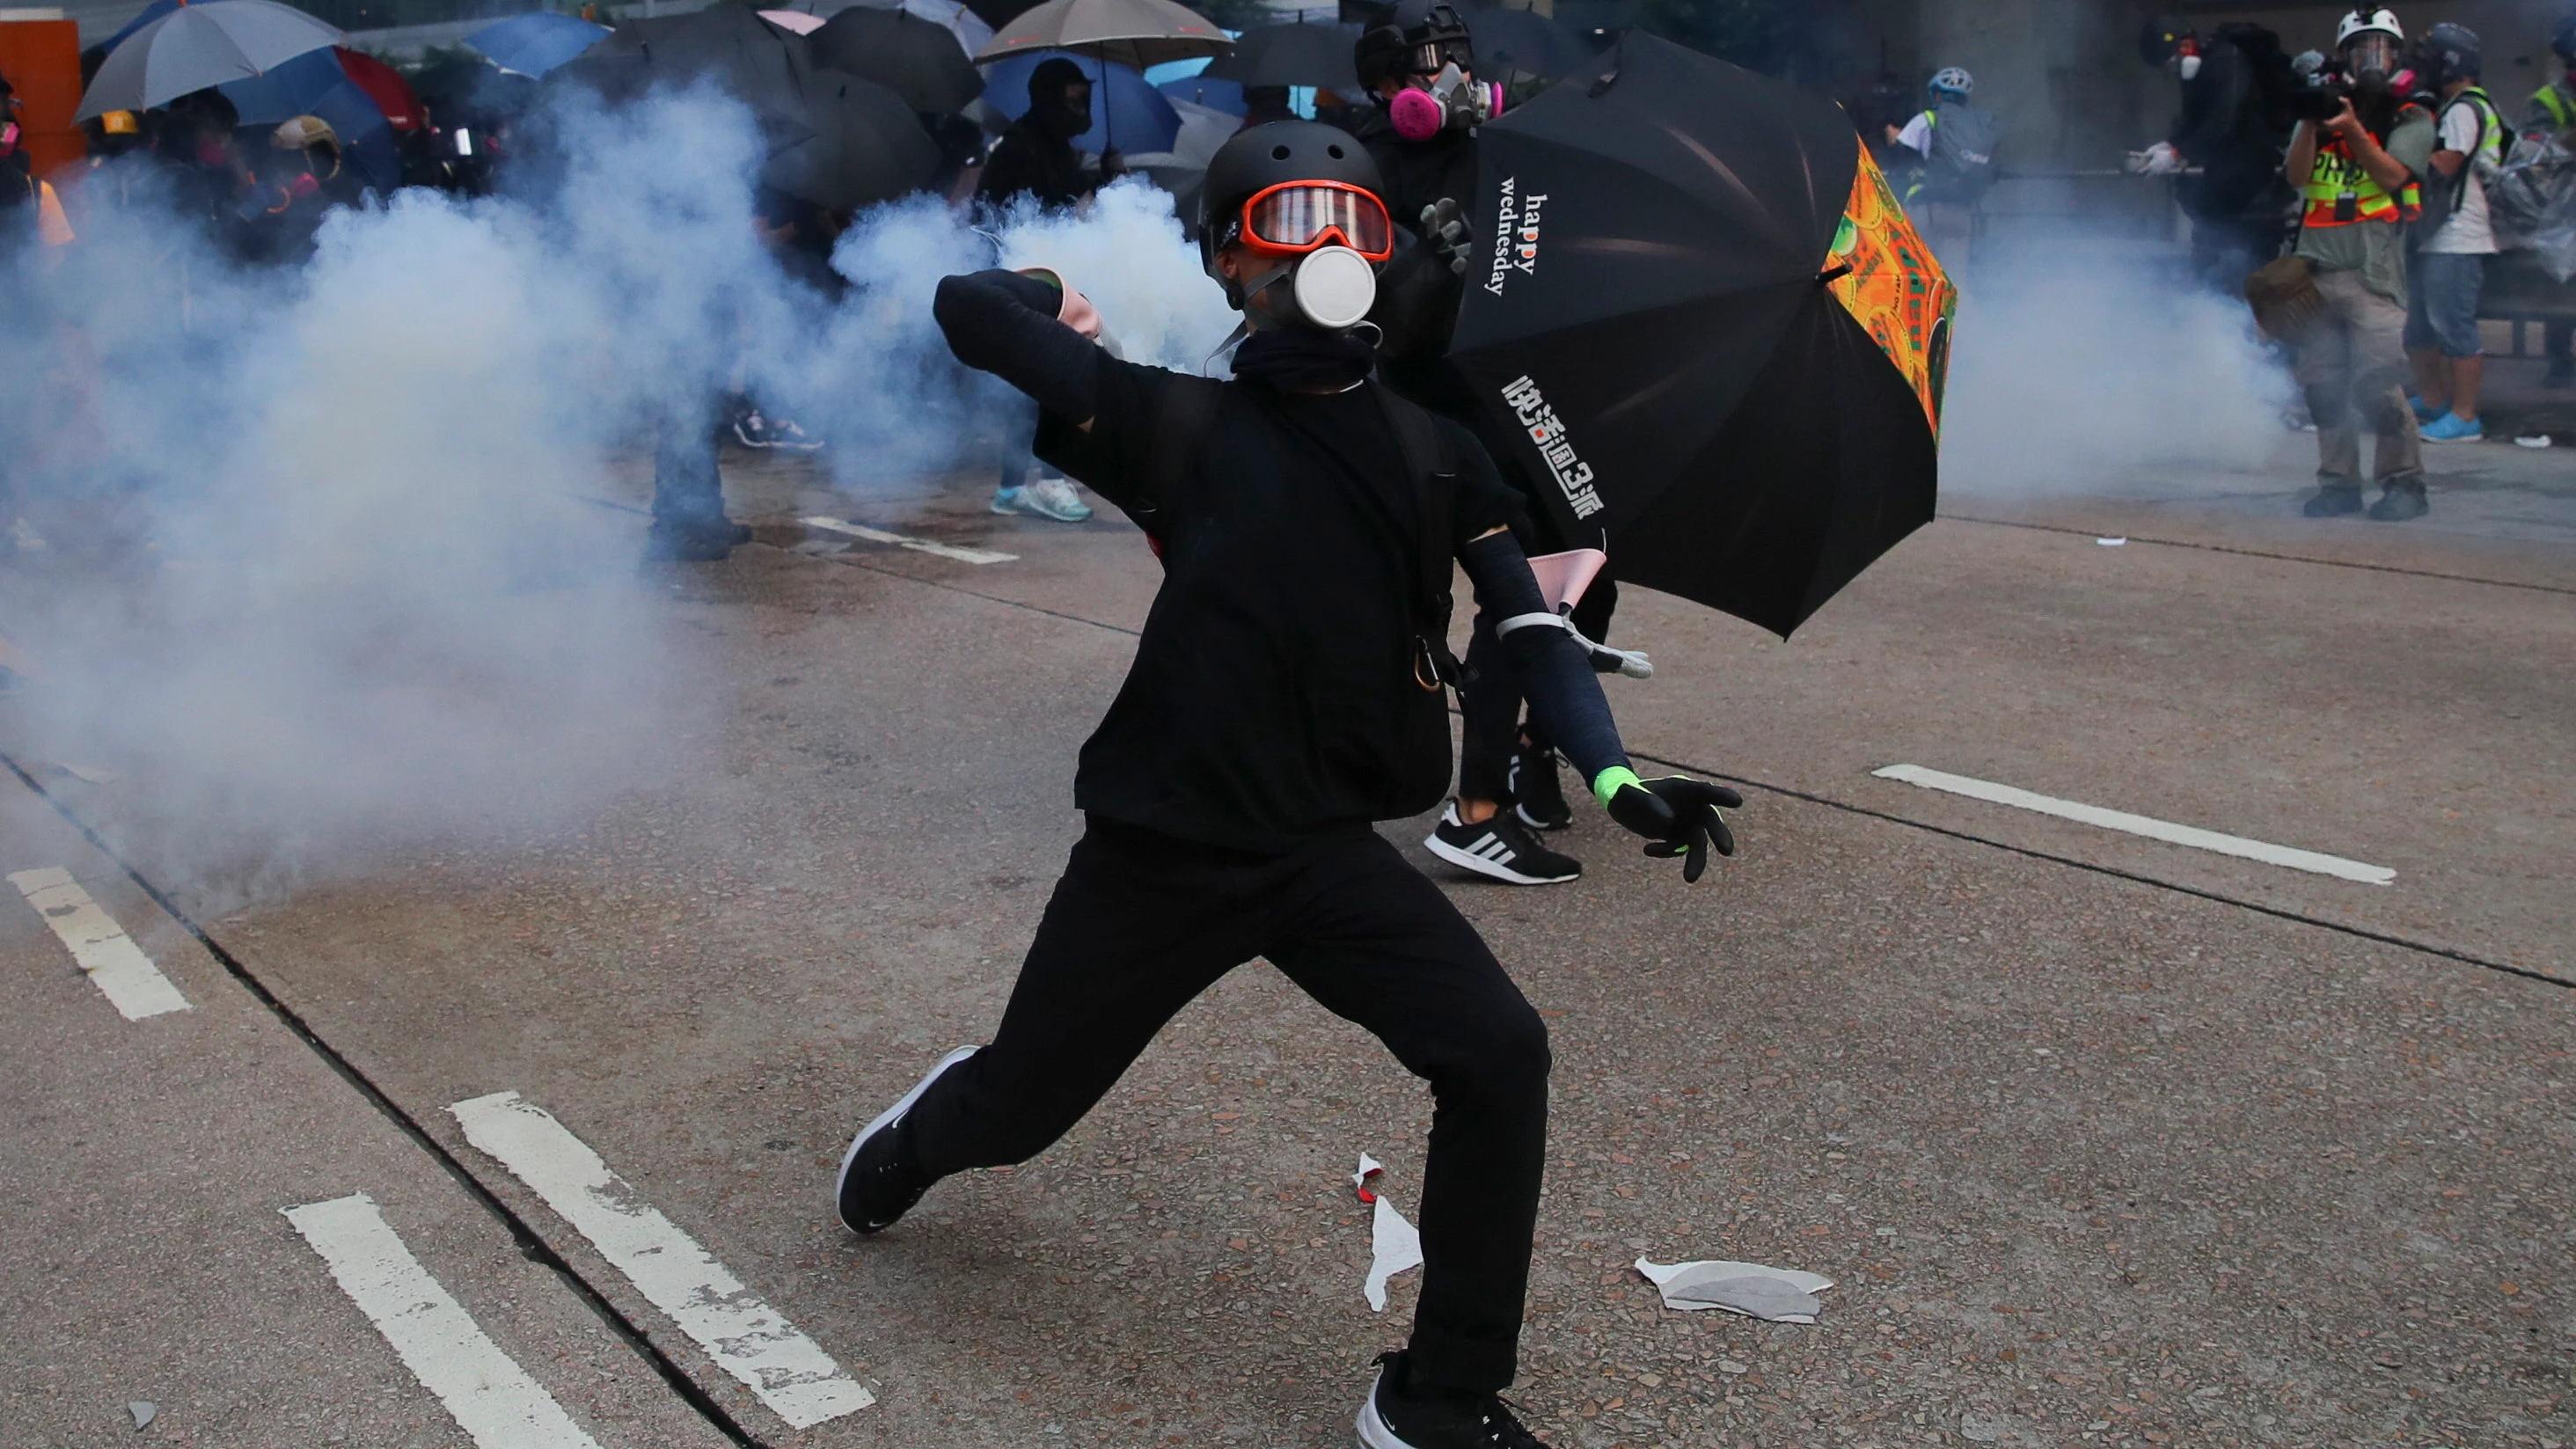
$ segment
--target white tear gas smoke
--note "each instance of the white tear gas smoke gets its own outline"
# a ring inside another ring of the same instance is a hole
[[[124,777],[94,800],[117,842],[213,909],[427,842],[494,842],[579,821],[623,789],[650,786],[722,718],[714,671],[685,652],[658,576],[639,572],[641,520],[593,500],[628,492],[660,420],[697,408],[711,385],[741,386],[826,432],[843,478],[857,484],[938,473],[1006,447],[1028,419],[948,358],[929,317],[936,278],[1010,255],[1059,255],[1138,355],[1193,364],[1226,330],[1224,309],[1157,192],[1121,186],[1086,221],[1023,221],[988,239],[928,200],[882,208],[845,236],[835,263],[853,285],[837,306],[784,274],[757,240],[751,182],[760,144],[748,113],[718,95],[694,92],[557,116],[568,166],[551,198],[465,202],[409,190],[382,209],[334,213],[309,264],[293,272],[243,272],[159,209],[84,208],[78,245],[24,261],[11,283],[46,319],[1,342],[0,514],[24,510],[17,537],[49,545],[0,567],[5,630],[33,664],[7,695],[7,744],[22,761],[98,765]]]
[[[2279,453],[2285,436],[2280,416],[2296,392],[2284,366],[2265,348],[2244,302],[2089,254],[2034,247],[2015,253],[2014,264],[1970,277],[1960,310],[1945,406],[1941,478],[1944,492],[1974,494],[2070,492],[2099,487],[2106,475],[2135,468],[2256,469]]]

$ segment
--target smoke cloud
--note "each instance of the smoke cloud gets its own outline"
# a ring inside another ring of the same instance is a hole
[[[2182,285],[2171,278],[2100,261],[2080,248],[2033,247],[2015,253],[2013,266],[1971,274],[1963,293],[1944,414],[1943,491],[1982,494],[2098,491],[2107,470],[2167,466],[2228,470],[2261,468],[2282,448],[2282,412],[2296,395],[2287,371],[2264,345],[2242,300]]]
[[[625,791],[648,786],[723,715],[706,662],[667,624],[659,575],[639,571],[640,521],[594,502],[643,465],[655,426],[721,384],[746,390],[831,439],[835,478],[857,492],[979,463],[1025,438],[1028,417],[998,385],[953,364],[929,319],[936,278],[987,264],[1057,265],[1091,294],[1132,357],[1194,368],[1232,321],[1158,191],[1122,183],[1080,221],[1021,217],[985,235],[927,199],[880,208],[842,237],[833,265],[852,285],[837,306],[786,276],[758,242],[750,183],[761,145],[748,112],[711,91],[660,95],[616,115],[574,106],[552,119],[566,165],[549,196],[466,201],[410,190],[379,210],[335,213],[310,264],[292,273],[243,272],[158,208],[83,208],[79,246],[18,261],[16,335],[0,340],[0,396],[15,399],[5,485],[46,547],[0,572],[0,607],[33,672],[9,693],[12,752],[117,772],[104,811],[125,848],[217,910],[424,843],[500,841],[577,823]]]

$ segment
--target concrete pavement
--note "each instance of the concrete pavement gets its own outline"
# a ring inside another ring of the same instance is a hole
[[[1975,497],[1876,567],[1788,644],[1674,601],[1633,592],[1617,632],[1658,659],[1658,679],[1609,686],[1634,750],[1760,782],[1737,824],[1746,851],[1691,891],[1595,817],[1570,832],[1588,879],[1541,892],[1446,880],[1549,1019],[1559,1065],[1521,1404],[1558,1445],[2554,1443],[2571,1440],[2569,996],[2569,875],[2576,573],[2555,536],[2507,520],[2407,531],[2296,520],[2296,463],[2245,478],[2096,479],[2088,497]],[[1069,843],[1072,753],[1114,689],[1156,578],[1139,534],[1108,517],[1077,529],[985,515],[979,485],[836,500],[803,462],[735,458],[728,485],[765,540],[724,565],[651,576],[722,724],[600,814],[500,843],[344,863],[297,893],[199,924],[605,1300],[606,1315],[512,1249],[509,1230],[30,797],[7,817],[12,858],[74,869],[190,997],[190,1014],[124,1022],[25,907],[0,941],[15,986],[6,1152],[17,1210],[0,1283],[10,1429],[33,1443],[105,1443],[137,1398],[204,1443],[308,1443],[337,1404],[352,1443],[468,1444],[276,1211],[363,1188],[473,1317],[602,1445],[725,1442],[614,1329],[630,1323],[751,1441],[781,1445],[1342,1443],[1376,1351],[1399,1345],[1410,1280],[1382,1319],[1360,1300],[1369,1229],[1345,1175],[1367,1150],[1411,1204],[1429,1101],[1374,1043],[1253,964],[1183,1015],[1090,1120],[1032,1164],[943,1184],[904,1227],[862,1243],[828,1221],[828,1173],[849,1133],[946,1048],[987,1032]],[[746,1389],[516,1172],[467,1142],[448,1106],[504,1090],[545,1108],[648,1204],[878,1398],[800,1430]],[[2393,868],[2375,887],[2116,833],[1877,778],[1902,762]],[[1638,1256],[1746,1258],[1837,1278],[1815,1327],[1671,1313],[1627,1264]],[[45,785],[150,875],[186,845],[145,834],[148,761],[120,781]],[[1019,557],[975,565],[813,533],[794,521],[817,512]],[[2576,496],[2546,469],[2513,484],[2544,520]]]

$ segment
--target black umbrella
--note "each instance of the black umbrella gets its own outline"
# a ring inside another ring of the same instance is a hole
[[[1861,569],[1933,515],[1937,457],[1929,406],[1939,378],[1921,392],[1828,287],[1860,160],[1853,126],[1833,102],[1650,36],[1631,34],[1595,67],[1480,131],[1480,253],[1470,273],[1451,354],[1512,435],[1515,449],[1574,537],[1606,536],[1618,577],[1696,600],[1786,635]],[[1946,343],[1946,319],[1920,319]],[[1927,292],[1927,307],[1942,303],[1946,282]]]
[[[629,22],[583,55],[549,73],[545,85],[577,84],[595,89],[613,104],[635,100],[654,86],[710,78],[752,110],[767,146],[761,183],[831,210],[850,210],[904,194],[924,184],[939,165],[939,150],[906,102],[884,87],[838,71],[816,67],[807,41],[738,6],[720,5],[686,15]]]
[[[816,64],[882,85],[904,98],[914,112],[946,115],[960,111],[984,92],[984,81],[954,33],[946,27],[903,11],[854,7],[840,11],[807,37]]]
[[[1354,65],[1353,47],[1359,28],[1332,24],[1284,24],[1247,30],[1237,38],[1233,51],[1212,61],[1203,74],[1249,87],[1313,86],[1356,97],[1360,91]]]
[[[923,186],[942,163],[938,145],[920,123],[910,102],[885,86],[832,70],[816,70],[806,77],[804,123],[813,134],[774,151],[762,175],[765,184],[829,210],[850,211],[905,195]]]
[[[1473,52],[1480,72],[1520,71],[1547,78],[1562,77],[1593,62],[1597,51],[1555,20],[1530,10],[1481,7],[1461,11],[1470,33]]]

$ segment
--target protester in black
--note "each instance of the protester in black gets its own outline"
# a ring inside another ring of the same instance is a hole
[[[1243,960],[1264,956],[1333,1012],[1368,1027],[1432,1087],[1437,1105],[1420,1206],[1425,1272],[1410,1348],[1388,1357],[1359,1422],[1370,1449],[1536,1446],[1495,1394],[1512,1380],[1543,1158],[1548,1054],[1544,1025],[1457,910],[1370,825],[1427,809],[1447,785],[1445,594],[1452,558],[1464,566],[1545,715],[1618,819],[1695,877],[1710,851],[1732,852],[1718,808],[1737,797],[1702,781],[1635,779],[1583,652],[1546,612],[1512,528],[1521,510],[1470,436],[1369,384],[1371,347],[1353,332],[1392,235],[1365,150],[1331,127],[1284,121],[1239,134],[1209,166],[1201,213],[1208,262],[1254,327],[1226,384],[1117,361],[1059,321],[1072,300],[1039,277],[992,271],[942,282],[935,313],[959,359],[1002,376],[1042,406],[1039,450],[1115,502],[1157,540],[1166,572],[1123,689],[1081,754],[1075,797],[1089,822],[1050,901],[992,1044],[953,1053],[853,1141],[837,1187],[841,1220],[863,1234],[889,1227],[942,1175],[1033,1157],[1082,1117],[1179,1009]]]
[[[1529,506],[1534,553],[1552,553],[1601,541],[1564,538],[1490,412],[1446,355],[1460,303],[1477,202],[1475,126],[1490,114],[1490,94],[1475,80],[1472,38],[1465,20],[1448,4],[1408,0],[1386,25],[1367,31],[1354,43],[1354,70],[1374,99],[1354,128],[1386,179],[1388,208],[1421,239],[1389,261],[1373,320],[1384,334],[1380,376],[1398,394],[1473,431]],[[1557,751],[1540,722],[1523,723],[1522,691],[1480,616],[1461,698],[1463,725],[1457,801],[1425,840],[1426,848],[1453,864],[1514,885],[1556,884],[1579,877],[1581,863],[1542,844],[1531,831],[1560,829],[1573,821],[1557,778]],[[1618,592],[1606,568],[1578,603],[1572,623],[1587,638],[1605,641]]]
[[[998,210],[1033,199],[1042,210],[1059,211],[1077,206],[1120,171],[1116,150],[1104,151],[1097,169],[1087,165],[1071,143],[1093,125],[1093,87],[1090,78],[1070,59],[1055,56],[1034,67],[1027,82],[1029,108],[996,143],[979,179],[978,194],[989,209]],[[989,509],[995,513],[1028,515],[1066,523],[1086,522],[1093,511],[1067,479],[1039,473],[1025,449],[1016,449],[1004,461]]]

